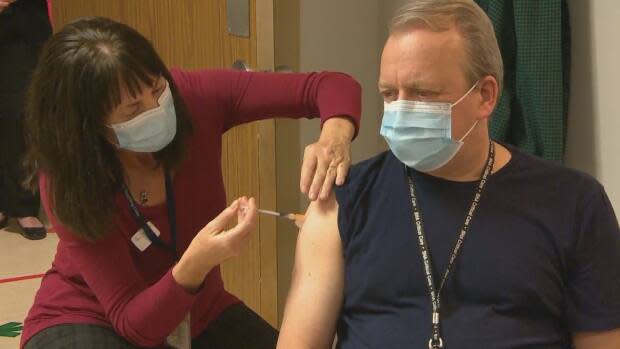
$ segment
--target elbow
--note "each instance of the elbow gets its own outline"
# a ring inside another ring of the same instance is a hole
[[[116,311],[112,311],[108,313],[108,318],[115,332],[133,345],[146,348],[158,347],[165,341],[167,334],[148,335],[146,331],[142,330],[140,326],[135,326],[126,311],[119,309]]]
[[[113,327],[117,334],[118,334],[130,343],[139,347],[149,348],[153,348],[161,346],[165,342],[166,336],[149,337],[142,334],[134,328],[130,326],[125,323],[114,323]]]
[[[340,72],[336,73],[333,73],[342,76],[344,81],[348,84],[351,91],[355,92],[360,98],[361,100],[362,92],[362,86],[352,75],[345,73]]]

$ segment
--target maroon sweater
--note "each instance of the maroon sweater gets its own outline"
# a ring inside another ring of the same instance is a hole
[[[50,326],[69,323],[86,323],[113,327],[115,331],[137,346],[152,347],[159,346],[190,310],[192,336],[198,336],[226,307],[240,301],[224,290],[219,267],[212,270],[206,278],[203,288],[196,294],[187,293],[172,277],[171,270],[174,262],[170,253],[152,244],[143,253],[129,240],[139,228],[122,193],[117,193],[115,201],[118,227],[97,243],[89,243],[75,237],[70,230],[55,218],[51,210],[46,178],[41,175],[40,184],[41,198],[46,212],[58,234],[59,242],[52,267],[46,274],[25,322],[21,343],[22,347],[33,335]],[[195,235],[227,205],[220,162],[222,134],[236,125],[261,119],[283,116],[299,118],[320,116],[323,122],[333,116],[350,116],[359,128],[361,106],[360,87],[350,76],[337,73],[283,74],[211,70],[192,72],[173,70],[172,76],[189,110],[195,132],[190,140],[187,156],[176,173],[173,183],[177,212],[177,245],[181,255]],[[165,203],[158,206],[140,207],[141,213],[158,227],[165,242],[171,241]]]

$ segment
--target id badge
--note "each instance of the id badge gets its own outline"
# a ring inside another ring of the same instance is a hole
[[[167,344],[172,347],[176,349],[191,349],[191,335],[190,316],[189,312],[184,319],[177,327],[167,338]]]
[[[140,228],[131,238],[132,243],[142,252],[146,250],[152,243],[145,233],[143,228]],[[151,229],[156,236],[159,237],[161,233],[158,229],[152,222],[148,221],[147,224]]]

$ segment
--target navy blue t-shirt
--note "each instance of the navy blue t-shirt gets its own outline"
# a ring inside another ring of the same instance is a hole
[[[508,164],[490,178],[454,268],[442,292],[442,335],[446,349],[543,348],[571,348],[571,332],[608,330],[620,327],[620,230],[611,205],[601,185],[590,176],[509,148],[513,156]],[[340,208],[338,220],[345,261],[345,279],[344,300],[337,331],[340,348],[427,348],[431,332],[431,305],[412,216],[411,203],[404,165],[389,151],[352,167],[346,184],[335,191]],[[437,286],[444,271],[477,186],[477,182],[452,182],[413,171],[421,211],[429,246]]]

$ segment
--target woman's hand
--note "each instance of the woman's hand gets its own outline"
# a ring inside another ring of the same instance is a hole
[[[189,291],[193,291],[199,288],[210,270],[228,259],[239,255],[249,239],[251,231],[257,226],[257,209],[254,198],[243,197],[236,200],[203,228],[194,238],[172,272],[175,279],[178,283]],[[237,217],[237,225],[227,231],[226,228],[235,216]]]
[[[333,117],[324,122],[319,140],[315,143],[308,145],[305,149],[301,173],[300,185],[300,189],[303,193],[308,195],[309,199],[313,201],[317,199],[324,200],[328,198],[333,186],[334,182],[338,185],[344,184],[351,162],[351,141],[354,135],[355,127],[353,123],[346,117]]]

